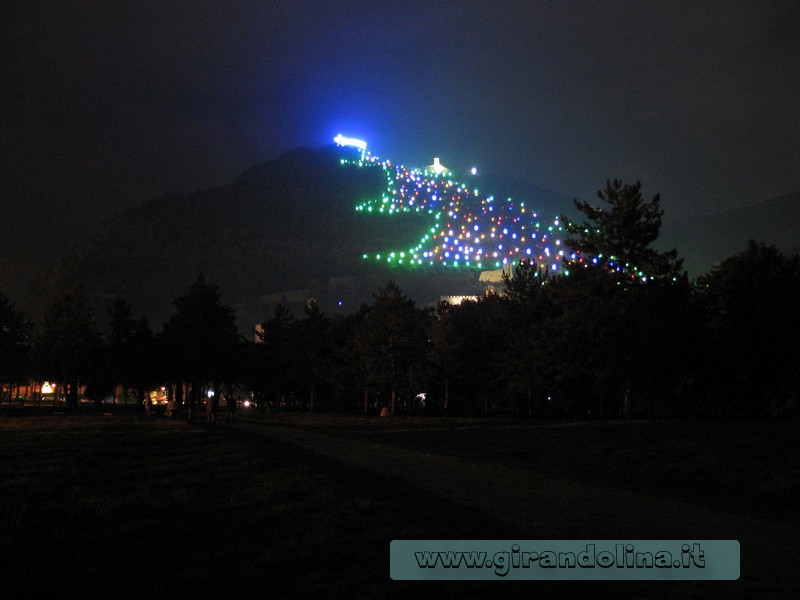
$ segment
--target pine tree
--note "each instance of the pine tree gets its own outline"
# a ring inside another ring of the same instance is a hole
[[[391,281],[384,287],[379,287],[374,304],[366,309],[363,319],[354,332],[354,343],[360,363],[364,371],[366,385],[390,391],[390,414],[395,414],[398,394],[408,387],[410,373],[415,364],[424,359],[427,343],[428,312],[415,307],[414,301],[405,296],[397,285]]]
[[[643,274],[648,277],[674,276],[680,274],[683,260],[678,260],[676,250],[660,252],[651,247],[660,233],[663,211],[660,207],[660,194],[648,202],[643,199],[639,180],[634,184],[625,184],[619,179],[607,180],[605,190],[598,191],[597,195],[606,205],[596,206],[584,201],[574,200],[576,207],[587,219],[579,223],[566,216],[561,217],[567,230],[572,236],[565,239],[565,244],[611,270],[629,275]]]
[[[24,317],[23,313],[17,310],[12,302],[0,292],[0,385],[8,383],[11,387],[25,380],[30,364],[30,347],[31,325]]]
[[[44,319],[44,329],[39,342],[40,354],[43,360],[45,372],[51,373],[52,377],[68,386],[67,407],[68,413],[77,409],[79,384],[87,382],[101,345],[101,338],[96,325],[94,312],[85,293],[80,288],[66,293],[52,302],[46,313]]]
[[[235,323],[234,313],[230,307],[221,303],[221,295],[216,286],[207,283],[201,273],[185,295],[175,300],[176,311],[165,325],[163,333],[166,350],[170,359],[172,374],[174,378],[192,383],[194,400],[199,401],[199,391],[210,383],[216,385],[232,377],[238,355],[240,339]]]

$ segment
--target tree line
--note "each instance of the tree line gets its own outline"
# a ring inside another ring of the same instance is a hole
[[[0,293],[0,381],[6,394],[25,381],[57,380],[65,386],[68,410],[77,407],[79,389],[97,403],[118,384],[136,390],[140,403],[149,389],[165,385],[180,407],[199,403],[209,390],[238,389],[251,395],[258,406],[279,410],[317,410],[401,414],[514,414],[523,416],[592,419],[656,415],[719,414],[796,415],[800,368],[795,360],[800,330],[800,258],[785,255],[774,247],[753,242],[697,280],[690,282],[675,251],[654,251],[662,216],[658,196],[645,202],[638,182],[632,185],[613,180],[598,193],[599,205],[575,201],[584,221],[562,218],[570,235],[564,242],[574,253],[557,274],[531,261],[520,261],[505,279],[504,291],[453,306],[441,303],[435,308],[419,307],[391,280],[354,314],[328,317],[310,299],[302,315],[294,315],[279,303],[257,330],[257,341],[238,333],[232,309],[221,302],[221,292],[200,275],[184,296],[175,301],[175,312],[156,334],[122,297],[106,308],[107,335],[101,335],[87,295],[76,289],[55,300],[35,327]]]

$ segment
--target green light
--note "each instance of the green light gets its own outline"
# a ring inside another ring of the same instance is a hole
[[[432,177],[423,170],[409,169],[400,165],[394,166],[387,160],[383,161],[370,154],[357,162],[353,160],[341,160],[342,164],[380,167],[385,178],[385,187],[379,196],[359,203],[355,208],[357,212],[396,214],[401,212],[427,216],[429,229],[420,237],[418,243],[404,251],[391,251],[391,256],[363,254],[363,258],[375,258],[393,263],[423,264],[422,255],[426,265],[462,267],[468,269],[491,268],[480,261],[472,262],[456,239],[465,239],[459,233],[451,234],[457,248],[438,245],[439,239],[447,234],[443,226],[457,230],[455,223],[460,219],[482,224],[485,230],[508,224],[518,232],[533,229],[531,219],[538,217],[534,211],[520,219],[526,211],[519,209],[529,204],[507,197],[507,209],[515,214],[490,214],[494,197],[479,197],[479,188],[472,189],[449,178]],[[465,254],[463,261],[450,258],[445,262],[442,255],[447,250],[460,251]],[[478,260],[478,254],[492,254],[492,247],[470,256]],[[476,233],[474,242],[484,244],[480,240],[488,237]],[[515,253],[502,251],[512,262]],[[496,267],[501,268],[503,260],[497,260]],[[541,223],[536,223],[536,229],[541,227]],[[462,224],[461,233],[465,230]]]

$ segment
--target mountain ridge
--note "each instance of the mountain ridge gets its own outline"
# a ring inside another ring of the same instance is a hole
[[[756,203],[722,212],[681,218],[664,222],[656,246],[660,248],[676,248],[685,261],[684,266],[693,278],[709,272],[719,262],[745,249],[748,239],[774,246],[786,253],[800,252],[800,191]]]
[[[391,268],[360,260],[362,252],[410,242],[419,225],[416,215],[364,216],[353,210],[358,202],[385,192],[386,180],[378,168],[341,167],[342,147],[328,146],[320,148],[298,148],[243,170],[230,184],[189,193],[166,194],[104,220],[54,266],[44,269],[27,297],[31,312],[40,314],[49,299],[60,290],[79,282],[103,309],[119,294],[127,299],[157,327],[172,313],[174,299],[182,295],[200,271],[220,289],[224,301],[235,309],[242,329],[270,316],[277,300],[299,311],[308,296],[317,298],[323,310],[349,312],[370,299],[373,290],[393,278],[410,297],[426,305],[444,295],[482,294],[477,271],[448,268]],[[794,224],[800,222],[800,192],[723,213],[665,221],[657,247],[677,249],[692,277],[705,273],[717,262],[744,249],[748,238],[778,247],[787,253],[798,249]],[[569,197],[518,179],[489,174],[468,181],[499,196],[521,198],[547,216],[569,215],[579,218]]]

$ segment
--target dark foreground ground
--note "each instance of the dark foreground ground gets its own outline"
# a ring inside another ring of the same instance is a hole
[[[111,417],[88,411],[68,417],[33,411],[0,412],[0,564],[3,570],[2,597],[14,598],[50,594],[89,597],[372,598],[689,597],[795,597],[792,581],[780,582],[783,565],[762,578],[745,564],[752,559],[742,544],[744,581],[703,583],[429,582],[394,582],[388,577],[388,547],[392,539],[580,539],[601,532],[630,533],[636,506],[682,506],[729,529],[724,539],[737,539],[742,531],[763,546],[797,539],[798,512],[794,507],[800,486],[800,458],[797,422],[749,421],[711,421],[546,425],[508,420],[402,419],[242,413],[237,427],[194,425],[162,418],[149,420],[117,410]],[[514,495],[497,495],[498,509],[470,495],[470,489],[498,487],[499,473],[541,484],[534,515],[498,510]],[[591,524],[581,530],[581,519],[565,519],[564,506],[548,505],[550,499],[583,492],[618,501],[621,508],[590,515]],[[692,534],[687,521],[657,532],[662,540]],[[786,569],[796,571],[796,544],[785,548]],[[439,488],[424,481],[439,478]],[[560,513],[563,526],[551,522]]]

